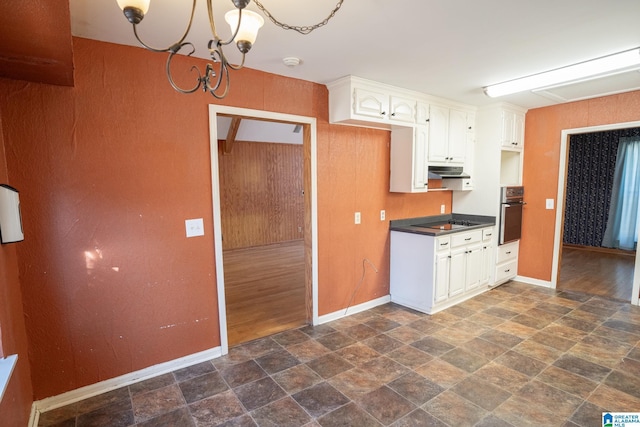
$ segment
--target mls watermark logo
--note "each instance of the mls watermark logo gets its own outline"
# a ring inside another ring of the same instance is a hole
[[[602,415],[602,427],[640,427],[640,412],[633,413],[604,412]]]

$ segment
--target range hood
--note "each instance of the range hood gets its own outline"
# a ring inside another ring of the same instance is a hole
[[[461,179],[470,178],[469,174],[465,173],[462,166],[428,166],[428,173],[429,171],[428,178],[431,179]]]

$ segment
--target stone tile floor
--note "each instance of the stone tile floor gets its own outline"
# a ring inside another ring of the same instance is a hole
[[[234,347],[227,355],[41,414],[39,426],[53,426],[309,426],[601,426],[602,411],[640,411],[640,307],[599,297],[510,282],[430,317],[391,303],[316,327],[307,326]]]

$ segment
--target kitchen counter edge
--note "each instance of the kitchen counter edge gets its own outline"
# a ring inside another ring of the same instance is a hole
[[[439,236],[457,233],[461,233],[478,229],[495,226],[496,224],[496,217],[492,216],[461,214],[450,214],[394,220],[390,220],[390,231],[395,231],[432,236]],[[447,220],[458,220],[469,221],[476,224],[451,230],[439,230],[422,227],[416,227],[416,224],[435,224],[449,221]]]

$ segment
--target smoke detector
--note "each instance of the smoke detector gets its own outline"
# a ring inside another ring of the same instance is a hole
[[[294,57],[286,57],[284,58],[283,59],[283,63],[288,67],[292,68],[299,65],[301,62],[300,58]]]

